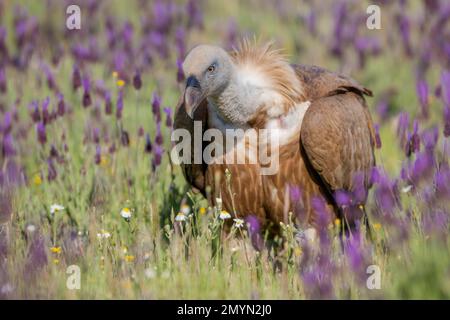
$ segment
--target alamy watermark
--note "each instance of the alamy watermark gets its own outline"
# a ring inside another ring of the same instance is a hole
[[[66,14],[68,15],[66,19],[66,27],[70,30],[80,30],[81,28],[81,10],[79,6],[77,5],[69,5],[66,9]]]

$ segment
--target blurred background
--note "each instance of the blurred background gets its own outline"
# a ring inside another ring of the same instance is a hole
[[[444,0],[356,1],[278,1],[76,0],[66,1],[0,0],[0,186],[0,297],[37,298],[223,298],[386,297],[405,298],[450,296],[448,240],[448,203],[437,202],[438,193],[445,198],[449,181],[446,139],[450,132],[450,3]],[[342,275],[325,278],[298,271],[302,248],[291,247],[298,255],[285,271],[284,281],[270,272],[264,277],[247,269],[248,264],[269,270],[271,263],[259,264],[258,255],[251,261],[231,251],[220,258],[218,269],[210,266],[211,243],[215,238],[214,217],[204,200],[189,193],[179,169],[171,164],[168,156],[173,113],[184,79],[181,64],[188,50],[199,43],[217,44],[231,50],[244,37],[275,42],[275,46],[284,49],[292,63],[315,65],[350,76],[375,93],[367,101],[377,129],[377,164],[388,180],[382,180],[370,203],[378,228],[389,226],[369,249],[358,245],[360,256],[378,263],[392,283],[381,293],[361,291],[354,280],[343,281]],[[79,292],[65,289],[65,267],[74,263],[88,273]],[[68,5],[79,5],[81,16],[81,29],[69,30],[66,25]],[[380,6],[381,29],[368,30],[368,5]],[[430,226],[439,226],[438,243],[424,254],[425,242]],[[191,228],[174,224],[174,216],[183,210],[193,213]],[[429,211],[433,213],[426,219],[421,215]],[[406,262],[411,266],[399,274]],[[201,222],[201,215],[213,217]],[[393,216],[385,216],[390,209]]]

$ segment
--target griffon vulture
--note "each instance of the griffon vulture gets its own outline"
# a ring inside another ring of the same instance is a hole
[[[194,120],[202,124],[202,133],[211,128],[217,129],[224,133],[226,129],[278,129],[279,147],[275,152],[279,162],[279,170],[273,174],[262,174],[262,165],[258,162],[240,164],[235,161],[227,161],[224,154],[215,155],[223,160],[212,163],[194,162],[194,152],[190,153],[193,160],[181,164],[184,175],[190,185],[201,192],[215,206],[217,198],[221,198],[224,209],[240,218],[253,215],[265,226],[276,232],[280,222],[286,222],[288,214],[295,206],[289,193],[292,188],[298,188],[302,211],[297,218],[297,224],[316,228],[317,215],[312,206],[313,197],[322,197],[328,206],[332,221],[337,216],[347,222],[342,224],[351,227],[355,221],[355,215],[349,218],[335,200],[335,191],[342,190],[351,192],[363,187],[365,195],[357,206],[361,212],[356,218],[364,217],[364,204],[370,184],[370,171],[375,164],[374,151],[375,135],[371,118],[364,97],[373,95],[370,91],[349,78],[315,66],[291,65],[279,50],[272,49],[270,44],[258,46],[245,41],[235,50],[229,53],[217,46],[199,45],[192,49],[185,58],[183,68],[186,78],[186,83],[175,114],[174,129],[185,129],[192,134],[192,147],[206,148],[207,140],[195,143],[194,130]],[[245,140],[244,146],[249,153],[259,148]],[[362,185],[353,183],[356,174],[362,175]],[[227,183],[226,168],[231,176]]]

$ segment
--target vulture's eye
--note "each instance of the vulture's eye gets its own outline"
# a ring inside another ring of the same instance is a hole
[[[207,71],[211,73],[214,72],[216,67],[214,66],[216,65],[210,65],[207,70]]]

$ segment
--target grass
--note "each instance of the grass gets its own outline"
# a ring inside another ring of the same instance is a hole
[[[170,148],[170,130],[162,125],[166,153],[160,166],[152,170],[152,156],[144,152],[145,138],[137,135],[139,126],[155,138],[155,120],[151,111],[152,94],[157,91],[162,97],[162,106],[175,107],[180,92],[175,75],[174,55],[166,60],[156,59],[151,70],[143,73],[143,87],[139,92],[126,84],[123,117],[119,122],[114,116],[97,116],[94,106],[97,102],[103,114],[103,102],[96,98],[88,110],[82,107],[81,93],[71,90],[72,58],[66,55],[58,66],[52,69],[71,112],[47,126],[48,141],[44,147],[38,144],[27,106],[32,101],[51,96],[51,106],[57,105],[54,94],[45,84],[38,57],[34,56],[29,69],[23,73],[8,67],[8,94],[0,96],[0,101],[9,111],[16,99],[20,98],[17,121],[14,127],[17,155],[13,160],[21,165],[26,176],[26,182],[15,188],[12,197],[12,216],[1,224],[0,231],[7,240],[6,276],[0,278],[0,288],[9,283],[13,289],[5,296],[14,298],[113,299],[301,299],[310,297],[298,272],[304,251],[292,237],[292,227],[286,227],[286,251],[281,260],[284,268],[276,272],[269,251],[255,252],[245,231],[243,238],[221,232],[221,223],[212,209],[205,214],[198,213],[208,205],[200,196],[190,194],[179,167],[171,165],[167,153]],[[356,299],[373,298],[450,298],[450,260],[448,232],[444,240],[428,236],[418,227],[414,228],[407,243],[397,248],[386,248],[385,244],[394,235],[389,225],[380,225],[371,244],[368,262],[379,266],[382,274],[382,289],[369,290],[357,280],[348,267],[336,236],[336,227],[330,226],[333,247],[330,256],[340,267],[333,276],[336,297]],[[325,40],[311,37],[298,21],[298,15],[307,11],[305,6],[293,2],[288,5],[288,18],[281,18],[270,5],[251,2],[229,1],[218,4],[210,2],[204,5],[204,29],[189,32],[188,45],[200,42],[223,42],[229,15],[233,16],[242,34],[256,34],[263,40],[275,38],[279,45],[286,48],[293,62],[319,65],[337,71],[342,65],[338,59],[328,56]],[[399,47],[368,59],[366,68],[359,70],[352,66],[348,73],[376,93],[368,102],[376,122],[375,105],[380,92],[391,87],[397,88],[398,93],[392,103],[392,116],[381,125],[382,148],[376,153],[378,163],[392,175],[399,174],[404,156],[396,139],[396,115],[402,110],[414,115],[418,107],[414,78],[415,61],[404,59]],[[6,2],[3,24],[11,31],[13,6],[19,3],[41,22],[51,17],[54,26],[63,24],[62,5],[50,10],[39,1]],[[103,18],[107,12],[120,19],[129,19],[138,28],[140,13],[136,2],[108,1],[99,17]],[[92,80],[102,79],[116,101],[119,89],[106,64],[101,60],[88,66]],[[65,160],[56,164],[58,176],[54,181],[47,181],[47,159],[52,143]],[[77,264],[81,270],[81,290],[68,290],[66,267]],[[174,225],[174,218],[183,202],[189,204],[194,214],[186,224]],[[102,155],[100,165],[95,164],[95,144],[88,140],[94,127],[100,128]],[[423,126],[431,126],[441,121],[440,101],[432,100],[432,116]],[[43,250],[47,262],[40,265],[31,257],[40,238],[43,242]],[[328,34],[331,27],[331,9],[321,15],[320,30]],[[407,207],[411,206],[420,217],[423,213],[410,194],[401,199]],[[125,128],[131,137],[127,147],[121,145],[119,127]],[[130,208],[133,214],[129,223],[119,215],[124,207]],[[50,206],[56,203],[66,208],[54,215],[50,215]],[[429,75],[430,83],[438,83],[439,71],[434,69]],[[43,46],[38,49],[44,59],[49,59],[49,47]],[[393,26],[385,25],[379,32],[385,39]],[[8,45],[14,47],[13,32],[8,32]],[[111,234],[108,239],[99,239],[97,235],[104,231]],[[116,151],[113,155],[107,151],[112,142],[116,143]],[[69,50],[72,40],[68,39],[62,44]],[[51,247],[61,247],[61,253],[53,253]],[[2,158],[3,170],[10,160]],[[37,228],[33,233],[29,231],[30,224]],[[372,194],[368,205],[374,202]]]

